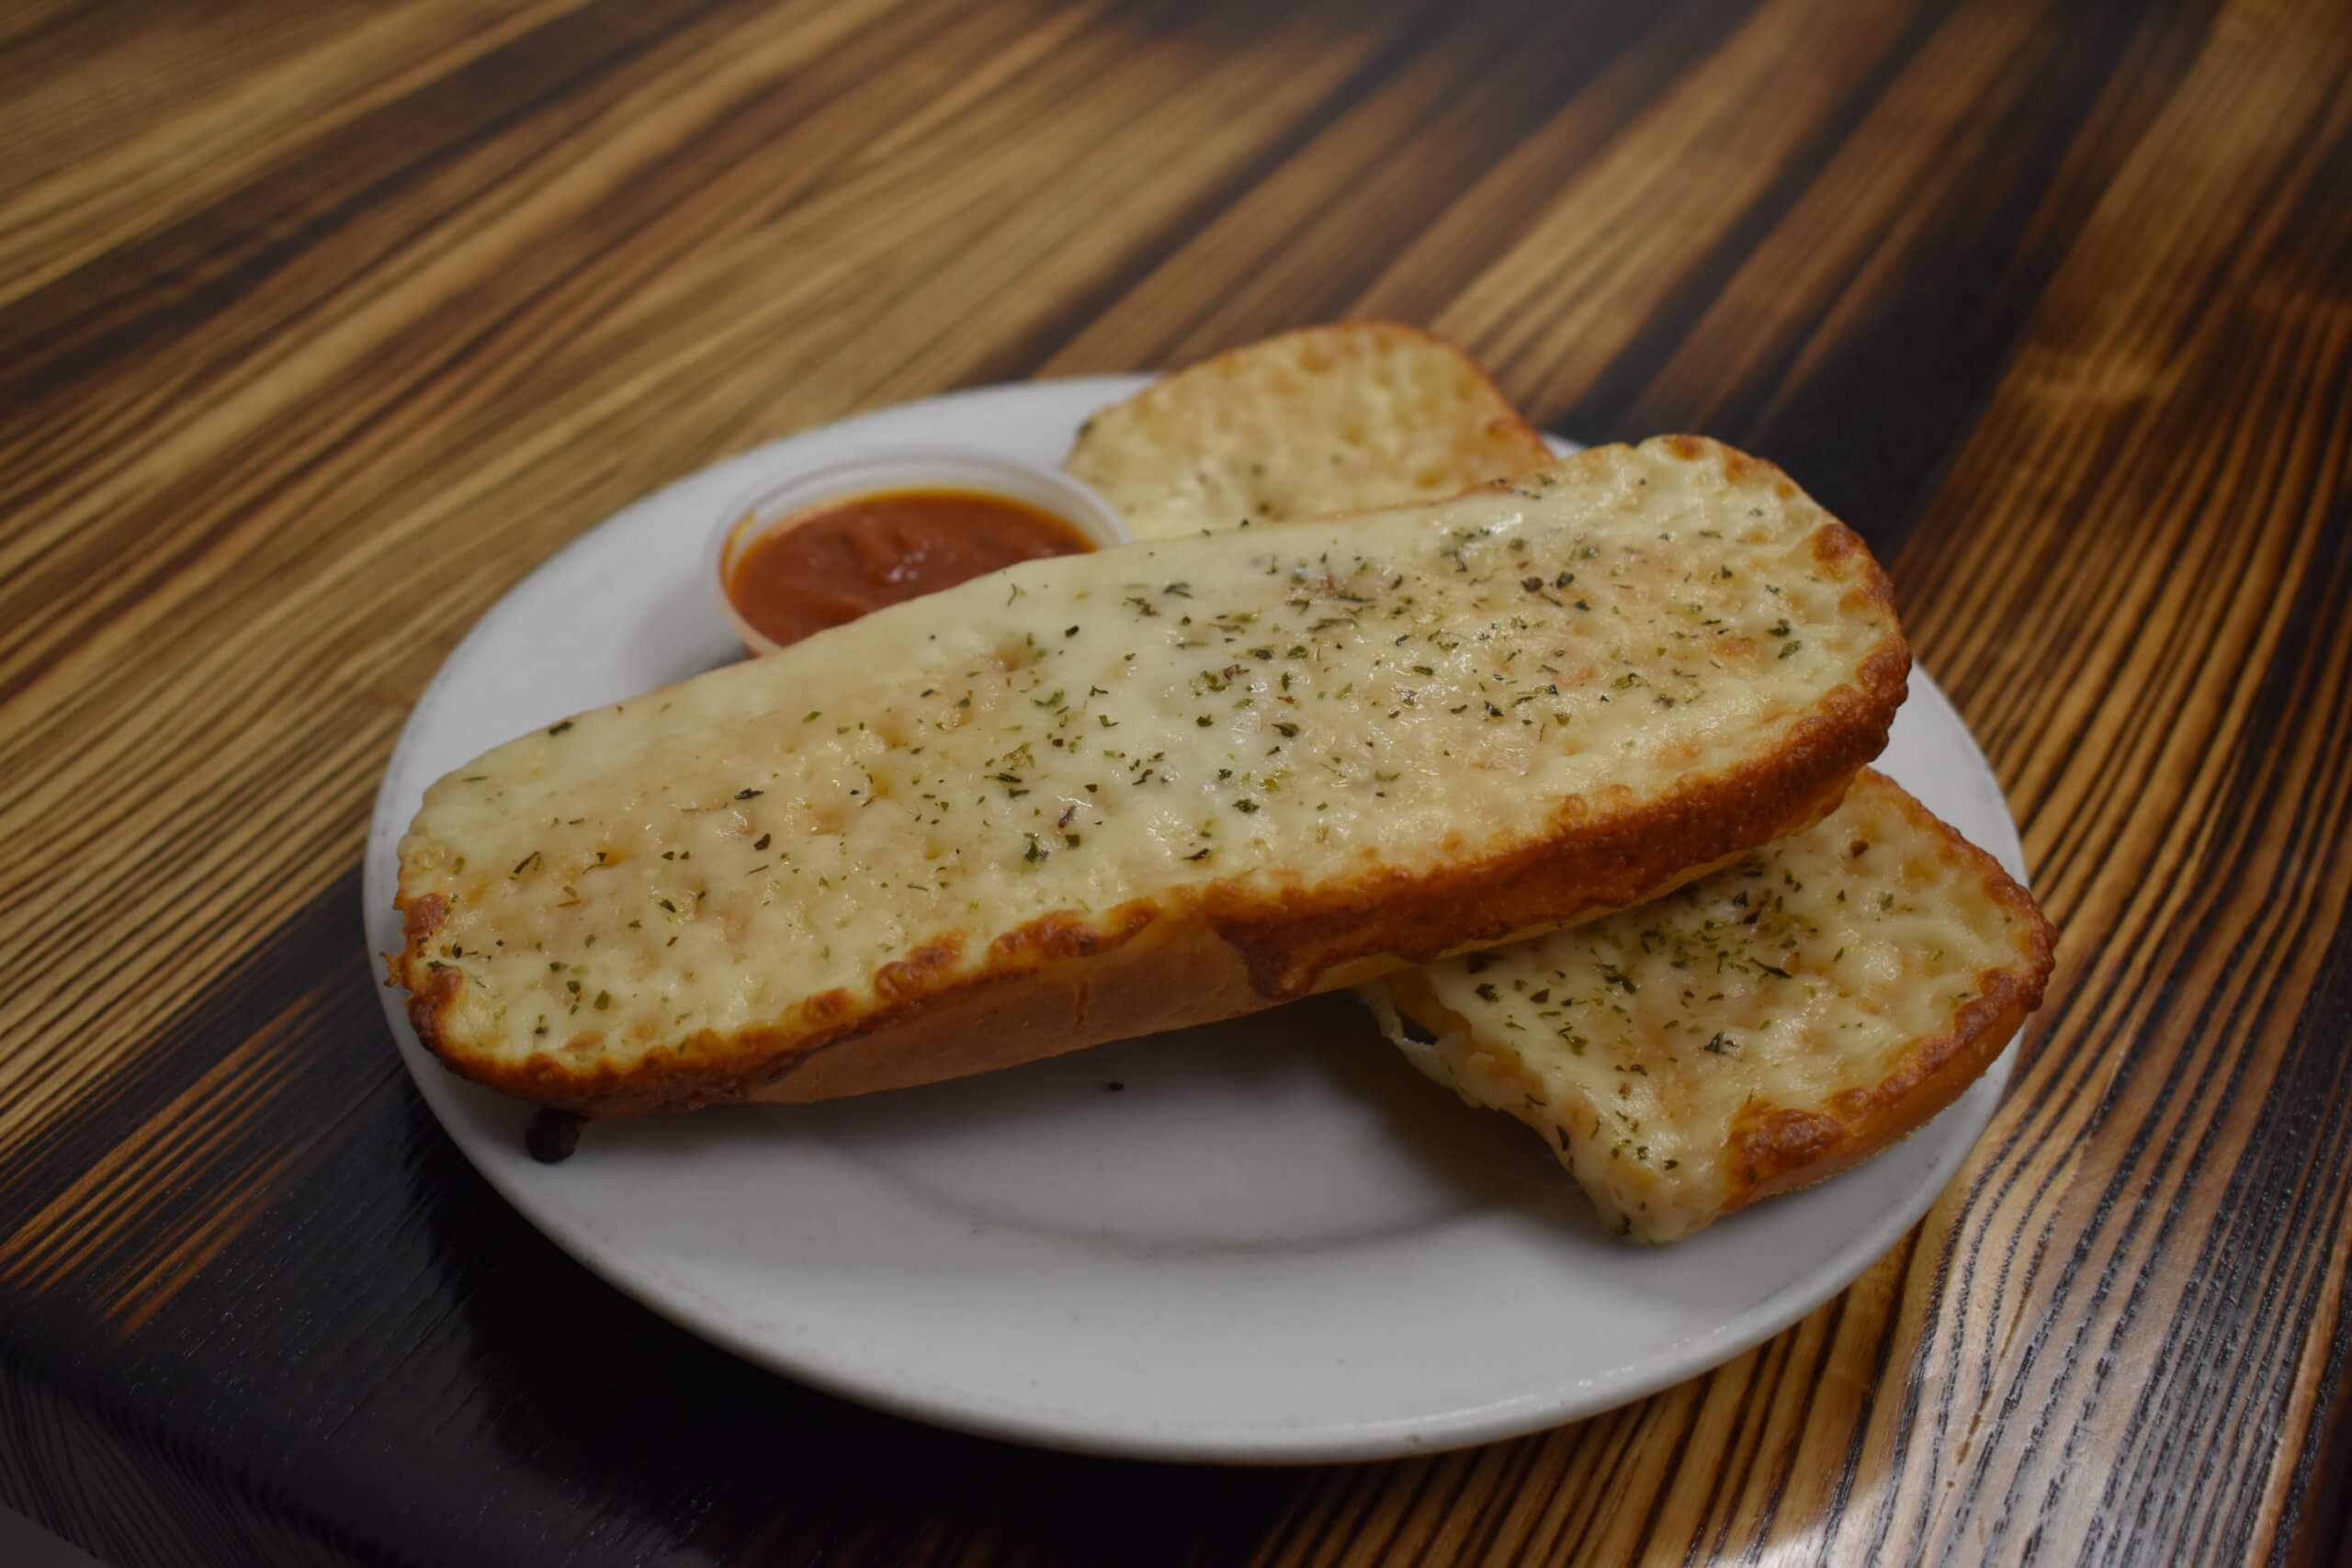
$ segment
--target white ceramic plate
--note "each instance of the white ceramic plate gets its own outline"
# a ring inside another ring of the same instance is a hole
[[[1467,1108],[1419,1077],[1343,997],[1183,1034],[1120,1043],[970,1080],[850,1101],[590,1126],[571,1161],[545,1168],[525,1155],[526,1108],[450,1077],[422,1050],[390,990],[387,1017],[422,1092],[461,1150],[522,1213],[594,1271],[662,1314],[745,1358],[844,1395],[914,1417],[1044,1445],[1154,1458],[1291,1461],[1379,1457],[1498,1438],[1596,1413],[1707,1370],[1775,1333],[1840,1290],[1914,1224],[1961,1166],[2009,1077],[2013,1051],[1940,1118],[1896,1149],[1818,1189],[1762,1205],[1673,1247],[1640,1250],[1608,1239],[1541,1144],[1504,1116]],[[718,510],[786,469],[879,442],[948,444],[1057,462],[1084,415],[1141,386],[1143,378],[1103,378],[989,388],[899,407],[770,445],[683,479],[588,532],[509,592],[453,653],[410,717],[377,799],[364,880],[368,940],[378,953],[397,947],[395,846],[430,780],[511,735],[715,666],[738,653],[704,583],[704,546]],[[1998,786],[1946,698],[1917,671],[1882,767],[2021,876],[2019,844]]]

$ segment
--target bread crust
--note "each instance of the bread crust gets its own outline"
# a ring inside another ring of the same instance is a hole
[[[1419,876],[1394,869],[1267,894],[1232,880],[1093,915],[1054,913],[995,938],[977,972],[944,977],[968,943],[956,932],[936,936],[877,970],[872,1005],[837,990],[805,998],[770,1024],[723,1033],[707,1030],[648,1052],[626,1067],[546,1049],[515,1060],[469,1049],[450,1026],[459,976],[428,961],[429,942],[449,911],[439,894],[401,881],[405,949],[387,959],[390,981],[409,988],[409,1016],[422,1043],[454,1071],[508,1093],[588,1115],[627,1115],[739,1100],[802,1100],[840,1097],[987,1071],[1115,1039],[1214,1021],[1464,951],[1531,935],[1657,897],[1724,860],[1807,826],[1835,806],[1856,773],[1883,749],[1910,669],[1887,578],[1857,535],[1832,519],[1815,531],[1810,547],[1856,611],[1878,617],[1886,629],[1850,682],[1830,691],[1778,750],[1735,769],[1686,774],[1675,788],[1644,801],[1621,785],[1556,805],[1543,829],[1507,852]],[[1669,438],[1678,457],[1721,462],[1730,476],[1796,489],[1776,468],[1700,437]]]

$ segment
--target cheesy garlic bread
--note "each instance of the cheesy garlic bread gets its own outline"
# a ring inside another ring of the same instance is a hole
[[[1890,781],[1866,770],[1838,809],[1807,830],[1758,850],[1661,899],[1568,930],[1374,982],[1362,994],[1413,1064],[1472,1104],[1504,1111],[1537,1131],[1615,1232],[1641,1242],[1673,1241],[1758,1200],[1826,1179],[1926,1123],[1987,1068],[2041,999],[2052,964],[2053,932],[2021,886]]]
[[[1259,525],[1436,500],[1550,462],[1551,452],[1473,360],[1423,331],[1389,322],[1363,321],[1313,327],[1257,342],[1163,377],[1135,397],[1094,415],[1082,429],[1064,467],[1119,508],[1137,539],[1174,537],[1249,522]]]
[[[1500,488],[1375,515],[1214,535],[1030,563],[507,743],[435,784],[400,849],[406,945],[390,962],[422,1039],[457,1071],[546,1103],[607,1114],[736,1098],[811,1099],[961,1075],[1110,1039],[1209,1021],[1637,902],[1818,818],[1883,741],[1909,663],[1883,575],[1860,542],[1770,467],[1704,440],[1669,438],[1590,452]]]

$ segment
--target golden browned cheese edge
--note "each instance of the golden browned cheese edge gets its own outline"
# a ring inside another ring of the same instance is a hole
[[[2025,954],[2020,963],[1985,969],[1977,975],[1977,998],[1962,1010],[1952,1029],[1913,1043],[1894,1070],[1874,1084],[1834,1097],[1826,1113],[1758,1101],[1742,1108],[1732,1127],[1731,1184],[1717,1219],[1761,1200],[1818,1184],[1858,1165],[1915,1132],[1956,1100],[1993,1063],[2041,1000],[2053,963],[2055,931],[2030,895],[1993,857],[1962,837],[1890,779],[1872,771],[1871,779],[1888,791],[1905,815],[1939,838],[1944,854],[1965,862],[1986,893],[2019,920]],[[1387,997],[1401,1016],[1435,1035],[1476,1035],[1471,1021],[1445,1005],[1419,975],[1403,975],[1386,982]],[[1505,1109],[1548,1138],[1548,1122],[1523,1110]]]
[[[429,941],[447,912],[439,895],[398,890],[406,945],[388,959],[389,979],[409,989],[408,1015],[420,1041],[452,1071],[507,1093],[588,1115],[626,1115],[735,1100],[832,1098],[993,1069],[1120,1038],[1215,1021],[1476,947],[1555,928],[1661,895],[1699,869],[1802,829],[1835,805],[1856,773],[1881,751],[1906,686],[1910,658],[1894,616],[1891,582],[1858,536],[1831,519],[1812,538],[1815,556],[1884,618],[1889,631],[1849,683],[1832,690],[1776,752],[1729,771],[1687,776],[1674,790],[1600,823],[1582,799],[1562,804],[1544,835],[1507,852],[1419,876],[1390,868],[1314,888],[1265,893],[1216,882],[1155,907],[1140,901],[1093,918],[1053,913],[995,938],[977,973],[934,980],[962,954],[964,936],[943,932],[876,973],[876,999],[864,1008],[842,990],[807,998],[777,1022],[723,1034],[707,1030],[620,1066],[582,1066],[545,1050],[515,1061],[472,1049],[448,1027],[458,972],[427,968]],[[1688,461],[1719,455],[1727,477],[1795,488],[1775,467],[1702,437],[1675,436],[1669,448]],[[1154,940],[1115,964],[1109,960],[1149,931]],[[942,1070],[918,1071],[927,1051]]]

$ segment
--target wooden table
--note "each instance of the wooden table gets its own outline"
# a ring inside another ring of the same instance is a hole
[[[692,4],[631,0],[188,6],[25,2],[0,22],[0,1497],[118,1562],[1061,1562],[2344,1561],[2352,1473],[2352,8],[2336,0],[2188,6],[1758,4]],[[1592,440],[1702,429],[1776,458],[1862,531],[1893,570],[1917,650],[1984,738],[2064,938],[2057,980],[2006,1102],[1968,1168],[1922,1225],[1839,1299],[1719,1371],[1578,1427],[1420,1461],[1290,1472],[1163,1468],[1041,1454],[901,1424],[742,1367],[604,1288],[496,1200],[444,1138],[393,1055],[358,927],[359,852],[372,790],[409,705],[468,624],[537,560],[632,499],[727,452],[847,412],[967,383],[1174,364],[1275,329],[1355,312],[1420,321],[1465,344],[1546,426]]]

